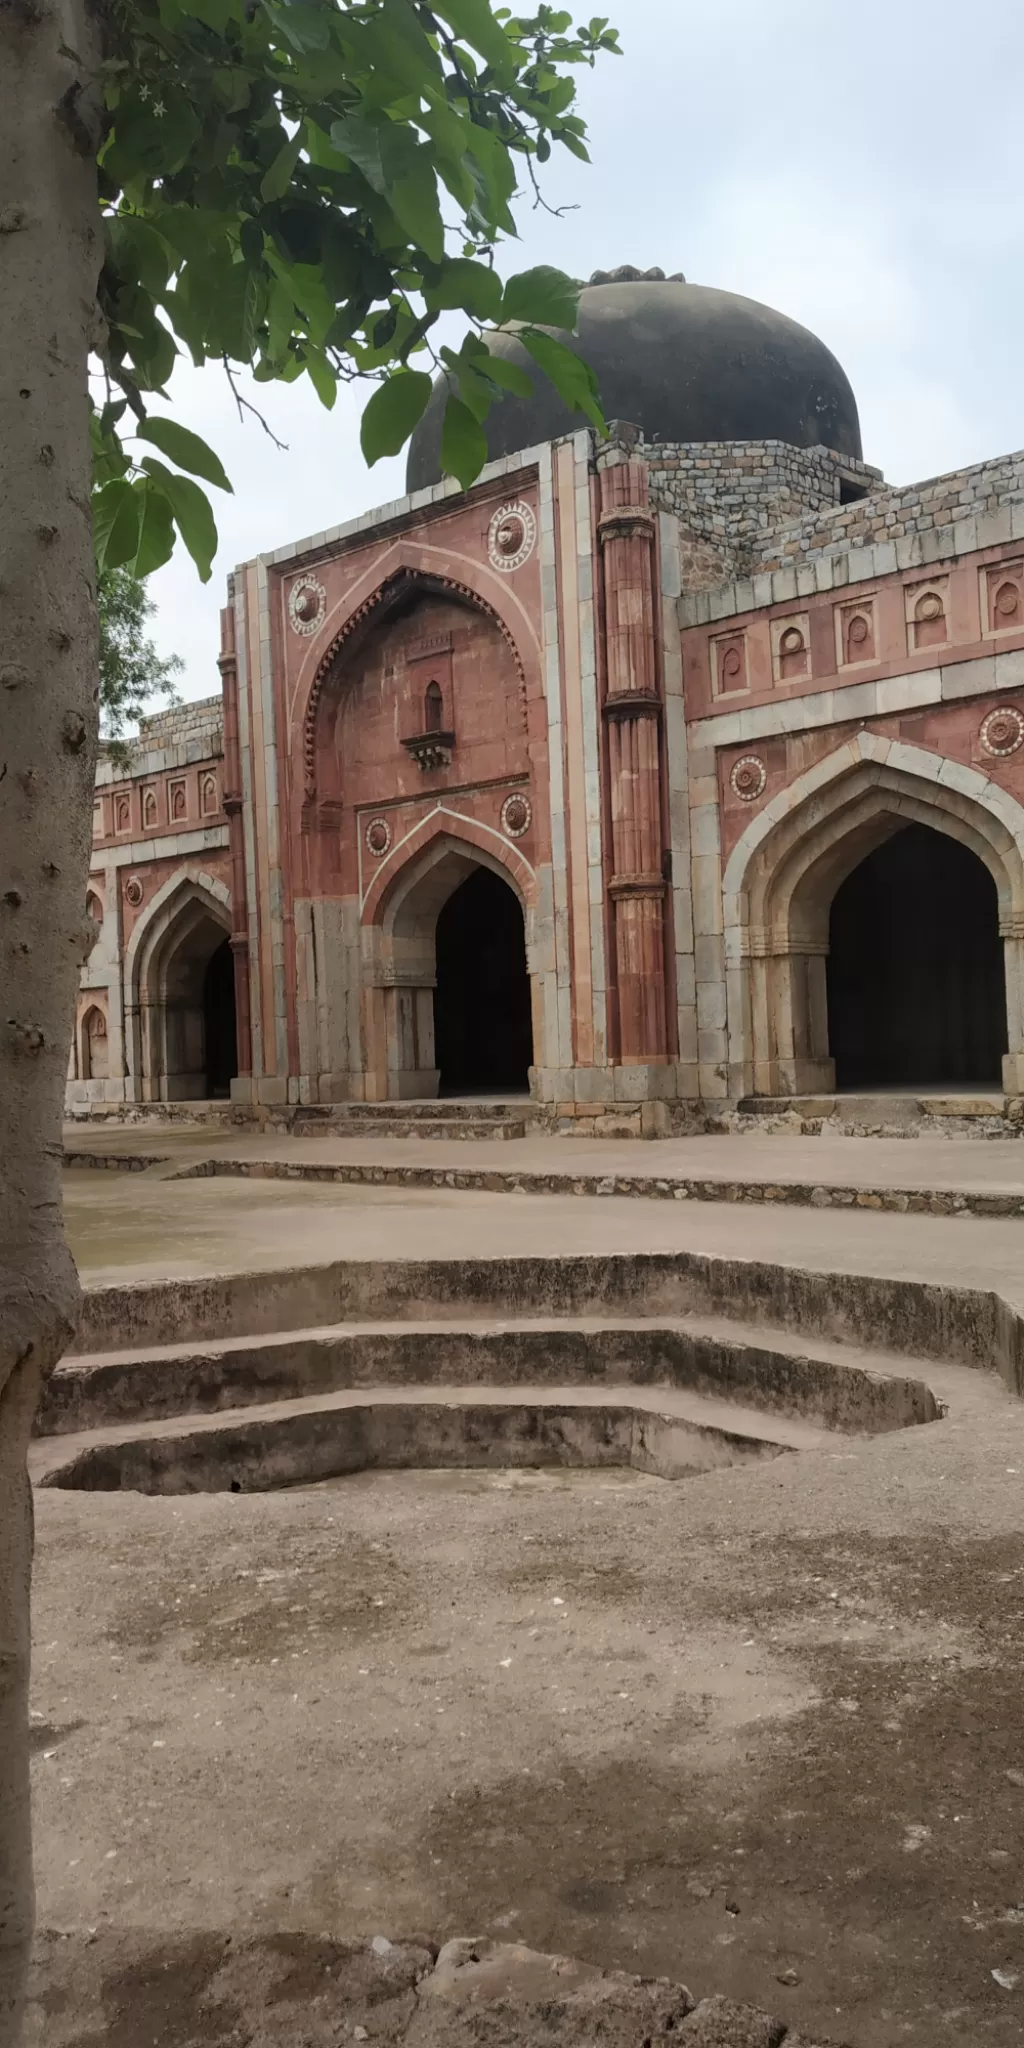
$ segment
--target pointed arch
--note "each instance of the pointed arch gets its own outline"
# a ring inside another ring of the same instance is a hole
[[[435,1095],[439,1077],[435,1056],[434,995],[437,977],[437,927],[439,915],[460,885],[484,868],[499,876],[516,897],[522,912],[534,1047],[543,1043],[544,980],[535,970],[533,927],[538,895],[536,872],[519,850],[495,830],[440,805],[394,848],[378,869],[363,904],[364,1014],[368,1092],[374,1098]]]
[[[514,618],[504,589],[481,589],[476,582],[455,579],[433,564],[429,553],[421,549],[403,549],[403,557],[360,600],[350,596],[348,608],[341,607],[332,620],[332,638],[314,670],[303,715],[302,750],[305,795],[308,802],[316,794],[316,736],[321,703],[325,693],[363,637],[419,595],[453,599],[488,618],[505,640],[515,663],[525,712],[527,673]],[[473,573],[468,563],[463,568],[467,577]]]
[[[125,1022],[130,1100],[161,1100],[202,1096],[205,1084],[203,976],[212,956],[231,936],[231,907],[228,887],[204,870],[190,867],[177,872],[160,887],[135,924],[125,955],[124,980],[126,1001]]]
[[[751,820],[730,856],[722,881],[731,1087],[737,1094],[790,1095],[833,1089],[835,1069],[829,1053],[825,972],[831,903],[841,883],[869,853],[904,825],[917,822],[943,832],[971,850],[987,866],[996,886],[1005,956],[1009,1055],[1004,1063],[1004,1087],[1016,1093],[1024,1080],[1024,807],[976,769],[915,746],[866,732],[857,734],[794,781]]]

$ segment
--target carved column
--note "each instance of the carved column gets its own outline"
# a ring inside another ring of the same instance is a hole
[[[609,890],[612,901],[621,1062],[632,1064],[663,1061],[668,1057],[664,904],[666,888],[662,796],[662,707],[658,686],[654,592],[655,520],[649,505],[647,465],[615,448],[599,462],[600,508],[599,530],[603,567],[607,684],[603,712],[607,730],[612,868]]]
[[[232,929],[230,944],[233,961],[236,1014],[236,1036],[239,1077],[252,1075],[248,932],[240,749],[238,733],[238,691],[234,609],[230,605],[221,612],[221,653],[217,660],[222,680],[223,704],[224,782],[222,800],[228,823],[231,865]]]

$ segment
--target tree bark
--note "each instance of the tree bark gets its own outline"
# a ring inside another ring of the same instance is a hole
[[[0,0],[0,689],[0,2048],[13,2048],[20,2037],[27,1966],[34,1919],[28,1772],[29,1590],[33,1521],[25,1458],[41,1386],[74,1331],[80,1288],[63,1232],[60,1185],[64,1088],[76,989],[92,935],[85,908],[98,716],[98,637],[90,508],[91,466],[87,410],[87,366],[101,249],[96,177],[98,36],[82,0]]]

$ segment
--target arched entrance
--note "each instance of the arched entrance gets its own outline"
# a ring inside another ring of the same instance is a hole
[[[230,915],[226,900],[190,876],[174,887],[163,901],[155,900],[128,953],[132,1000],[128,1017],[137,1100],[196,1100],[227,1096],[238,1069],[233,961],[229,941]]]
[[[463,1093],[509,1093],[529,1090],[536,1028],[543,1043],[542,1000],[532,972],[533,871],[518,852],[472,821],[446,821],[440,829],[428,829],[391,874],[381,872],[363,907],[366,1082],[369,1099],[416,1099]]]
[[[910,824],[897,831],[858,864],[837,889],[830,911],[827,986],[829,1048],[838,1089],[999,1086],[1007,1039],[1006,992],[996,884],[980,858],[960,842],[922,824]]]
[[[438,915],[435,938],[436,984],[434,995],[435,1054],[441,1095],[527,1092],[533,1055],[531,1003],[522,908],[511,887],[491,869],[477,866],[452,892]]]
[[[733,848],[723,878],[730,1094],[777,1097],[830,1092],[838,1085],[859,1087],[1001,1086],[1007,1094],[1024,1094],[1024,807],[974,768],[908,743],[860,731],[778,793],[750,823]],[[927,1016],[922,977],[940,1017]]]
[[[204,1057],[207,1097],[211,1099],[230,1097],[230,1083],[238,1073],[234,962],[229,941],[223,937],[207,961],[203,982]]]

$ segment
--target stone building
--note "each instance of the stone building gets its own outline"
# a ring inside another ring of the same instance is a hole
[[[579,347],[598,372],[612,437],[598,445],[546,387],[501,402],[487,424],[492,461],[469,493],[439,478],[440,393],[410,450],[408,497],[244,565],[231,578],[219,659],[224,695],[147,721],[128,775],[100,766],[89,906],[101,930],[84,975],[68,1093],[74,1105],[233,1096],[241,1104],[323,1104],[523,1090],[575,1117],[618,1106],[928,1087],[1024,1093],[1024,454],[895,491],[863,462],[855,400],[839,364],[807,330],[750,301],[653,275],[599,274],[582,296]]]

